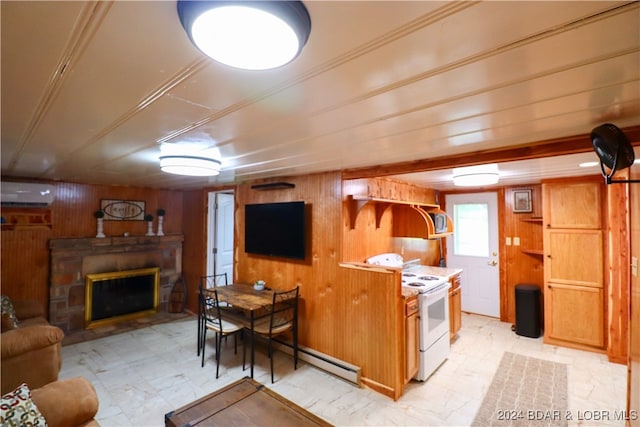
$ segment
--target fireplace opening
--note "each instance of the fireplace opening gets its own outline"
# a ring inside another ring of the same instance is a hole
[[[156,313],[158,308],[159,278],[159,267],[86,275],[85,286],[85,327],[89,329]]]

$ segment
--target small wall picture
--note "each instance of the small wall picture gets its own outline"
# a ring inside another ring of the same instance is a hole
[[[514,191],[513,212],[521,212],[523,213],[532,212],[531,195],[531,189],[523,189]]]
[[[121,221],[125,220],[142,221],[144,220],[145,212],[145,201],[121,200],[113,200],[103,199],[101,202],[101,209],[104,213],[104,220],[116,220]]]

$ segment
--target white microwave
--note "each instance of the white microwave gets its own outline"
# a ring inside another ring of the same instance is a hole
[[[447,228],[447,218],[446,214],[442,213],[428,213],[431,218],[434,224],[434,230],[436,234],[442,233],[446,233],[448,229]]]

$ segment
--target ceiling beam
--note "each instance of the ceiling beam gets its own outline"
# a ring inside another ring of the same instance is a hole
[[[484,150],[447,156],[381,165],[369,167],[346,169],[341,172],[344,180],[351,179],[368,178],[402,174],[447,169],[454,167],[469,166],[482,164],[534,159],[593,151],[589,133],[562,138],[558,138],[516,146]],[[640,145],[640,125],[622,129],[634,146]]]

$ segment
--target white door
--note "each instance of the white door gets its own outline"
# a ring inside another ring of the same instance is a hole
[[[226,272],[229,283],[233,282],[234,228],[234,195],[231,193],[213,192],[209,194],[208,204],[209,208],[208,227],[208,246],[207,269],[207,275],[221,274]]]
[[[463,311],[494,317],[500,317],[499,271],[497,193],[454,194],[446,196],[446,206],[447,214],[453,219],[455,233],[447,238],[447,267],[464,269],[461,278],[461,307]]]

